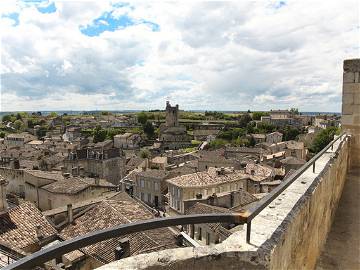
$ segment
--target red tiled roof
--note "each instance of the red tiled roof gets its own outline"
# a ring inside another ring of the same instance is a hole
[[[38,242],[36,231],[36,227],[40,225],[40,232],[45,238],[56,234],[57,232],[45,218],[42,214],[31,202],[25,202],[11,209],[0,217],[0,241],[7,243],[11,246],[21,249]]]

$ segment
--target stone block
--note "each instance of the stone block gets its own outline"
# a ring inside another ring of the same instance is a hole
[[[354,100],[353,104],[359,105],[360,107],[360,91],[356,92],[354,94]]]
[[[342,109],[342,113],[345,115],[353,114],[352,115],[356,114],[360,114],[360,106],[356,105],[347,104],[343,104]]]
[[[343,127],[350,126],[348,125],[353,125],[354,121],[354,119],[353,115],[349,114],[351,115],[344,115],[344,112],[341,118],[341,123]]]
[[[344,72],[343,77],[343,83],[354,83],[355,81],[355,73],[353,72]]]
[[[360,70],[360,59],[347,59],[349,60],[344,60],[343,68],[345,72],[349,72],[347,71],[354,72],[359,72]]]
[[[343,86],[343,94],[349,93],[353,93],[360,92],[360,83],[344,83]]]
[[[344,93],[342,97],[342,103],[345,104],[354,104],[354,94],[352,93]]]

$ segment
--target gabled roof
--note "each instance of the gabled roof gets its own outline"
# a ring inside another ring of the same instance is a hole
[[[45,218],[42,214],[31,202],[25,202],[9,210],[5,213],[0,216],[0,241],[7,243],[11,246],[19,249],[23,249],[29,246],[38,242],[36,227],[40,225],[40,232],[43,237],[48,237],[56,234],[57,232]]]
[[[74,223],[69,225],[62,230],[60,234],[63,239],[70,239],[97,230],[108,228],[116,225],[123,224],[154,218],[153,214],[140,203],[128,196],[126,200],[106,200],[98,204],[83,215],[75,219]],[[169,228],[158,229],[135,233],[128,235],[103,241],[86,247],[82,249],[83,252],[98,259],[104,263],[107,263],[115,260],[114,249],[120,245],[118,243],[121,238],[128,237],[130,240],[130,255],[136,255],[142,253],[177,247],[174,235]]]
[[[199,214],[222,213],[231,213],[232,211],[228,209],[221,207],[214,206],[198,202],[196,203],[185,211],[185,215]],[[207,224],[212,230],[217,231],[218,231],[221,226],[221,223],[207,223]],[[223,230],[226,230],[224,227]]]

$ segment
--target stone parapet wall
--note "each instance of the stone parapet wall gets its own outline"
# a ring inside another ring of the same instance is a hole
[[[181,248],[150,253],[127,258],[100,267],[101,270],[116,269],[201,269],[283,269],[313,269],[325,241],[333,219],[345,180],[349,155],[349,144],[345,136],[335,143],[333,151],[329,150],[320,157],[316,163],[316,170],[314,174],[311,167],[307,170],[252,221],[251,239],[249,244],[245,242],[246,225],[240,230],[234,233],[219,245]]]
[[[352,134],[351,159],[352,166],[360,166],[360,59],[353,59],[349,60],[345,60],[344,63],[343,84],[342,107],[342,128],[351,134]]]

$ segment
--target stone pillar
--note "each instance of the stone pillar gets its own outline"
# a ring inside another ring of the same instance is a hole
[[[6,187],[8,183],[0,174],[0,213],[6,212],[8,207],[6,197]]]
[[[346,131],[352,135],[350,150],[351,152],[351,166],[360,166],[360,59],[350,59],[344,61],[343,84],[342,109],[342,128]]]

